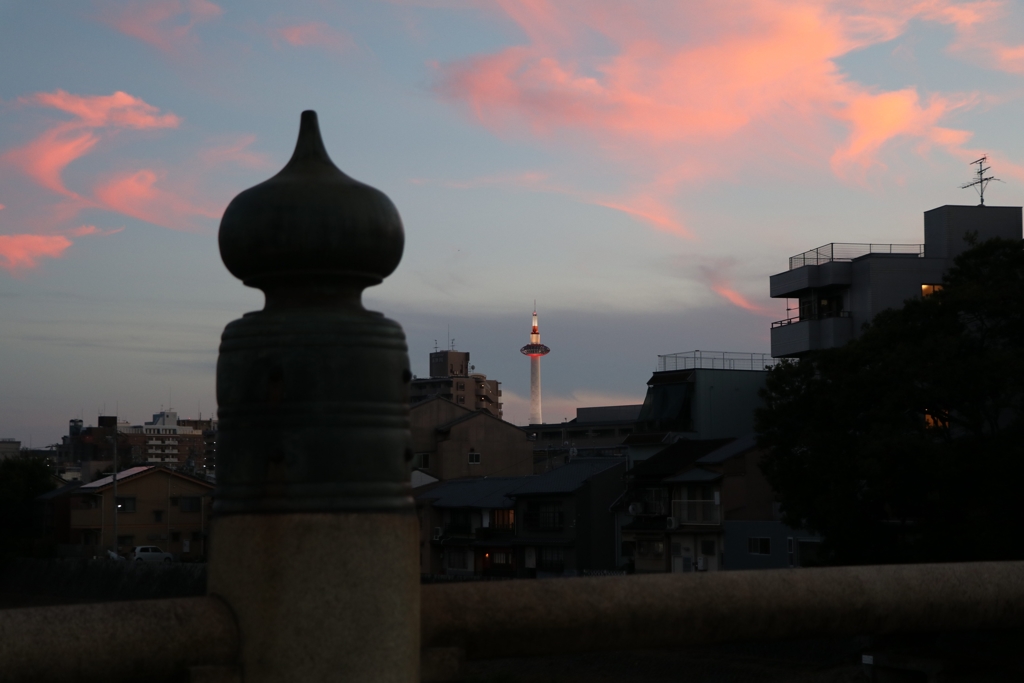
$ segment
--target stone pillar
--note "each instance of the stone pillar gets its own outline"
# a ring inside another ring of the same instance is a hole
[[[241,636],[240,666],[245,683],[336,680],[414,683],[418,676],[420,609],[417,524],[409,487],[408,383],[411,377],[404,333],[398,324],[362,307],[361,290],[379,283],[399,265],[405,236],[397,209],[384,194],[345,175],[330,160],[322,143],[315,112],[302,113],[297,147],[289,163],[274,177],[239,194],[225,210],[218,237],[225,266],[247,285],[264,290],[266,306],[229,324],[223,334],[217,369],[219,416],[218,463],[209,563],[209,592],[224,598],[237,617]]]

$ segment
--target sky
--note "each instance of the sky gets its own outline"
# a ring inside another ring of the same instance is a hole
[[[548,354],[543,361],[545,421],[573,419],[577,407],[641,402],[658,355],[695,349],[768,352],[770,322],[787,317],[785,302],[768,298],[768,276],[786,269],[789,256],[829,242],[921,243],[924,211],[945,204],[973,204],[970,162],[987,154],[997,178],[986,194],[987,204],[1024,205],[1024,12],[1013,2],[764,0],[665,1],[551,0],[336,2],[319,1],[101,0],[0,2],[0,435],[40,447],[58,441],[71,419],[115,413],[137,425],[165,407],[189,417],[214,413],[216,351],[224,324],[262,305],[262,296],[228,275],[217,253],[218,220],[232,196],[274,174],[290,157],[302,109],[317,109],[327,149],[342,171],[387,193],[400,210],[407,235],[403,263],[385,283],[364,293],[365,304],[401,323],[407,333],[413,372],[423,376],[434,344],[470,351],[476,370],[502,382],[507,419],[520,425],[528,419],[529,362],[518,350],[526,342],[535,299]]]

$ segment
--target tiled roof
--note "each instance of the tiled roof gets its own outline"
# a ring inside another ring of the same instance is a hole
[[[640,479],[659,479],[676,474],[689,468],[702,457],[720,449],[734,439],[692,440],[682,439],[645,460],[637,462],[629,472],[632,477]]]
[[[564,465],[548,472],[530,477],[528,482],[514,492],[516,496],[534,494],[570,493],[578,489],[590,478],[611,468],[625,464],[626,459],[621,457],[594,457],[590,458],[576,458]]]
[[[698,459],[697,463],[712,464],[719,463],[741,454],[756,447],[756,434],[750,434],[739,438]]]
[[[117,473],[117,481],[120,482],[126,479],[155,468],[152,466],[140,466],[127,469]],[[81,486],[82,490],[94,490],[104,487],[113,483],[114,479],[113,475],[111,475]]]
[[[418,501],[432,500],[434,507],[449,508],[471,507],[476,508],[495,509],[512,508],[514,504],[509,495],[520,487],[528,480],[535,477],[529,476],[519,477],[487,477],[450,480],[431,485],[429,489],[415,496]]]

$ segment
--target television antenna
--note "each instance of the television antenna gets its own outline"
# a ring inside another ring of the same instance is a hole
[[[987,155],[983,155],[980,159],[973,161],[970,165],[977,165],[977,179],[970,183],[962,185],[960,189],[976,188],[979,194],[980,201],[980,205],[984,205],[984,191],[989,182],[995,180],[999,182],[1003,182],[1002,180],[991,176],[986,177],[985,174],[992,169],[986,166],[987,160]]]

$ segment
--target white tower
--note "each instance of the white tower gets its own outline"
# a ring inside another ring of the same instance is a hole
[[[521,348],[521,353],[530,357],[531,369],[531,395],[530,424],[539,424],[543,423],[542,416],[541,389],[541,370],[540,363],[541,357],[549,353],[551,349],[541,343],[536,310],[535,305],[532,320],[532,328],[530,338],[530,343]]]

